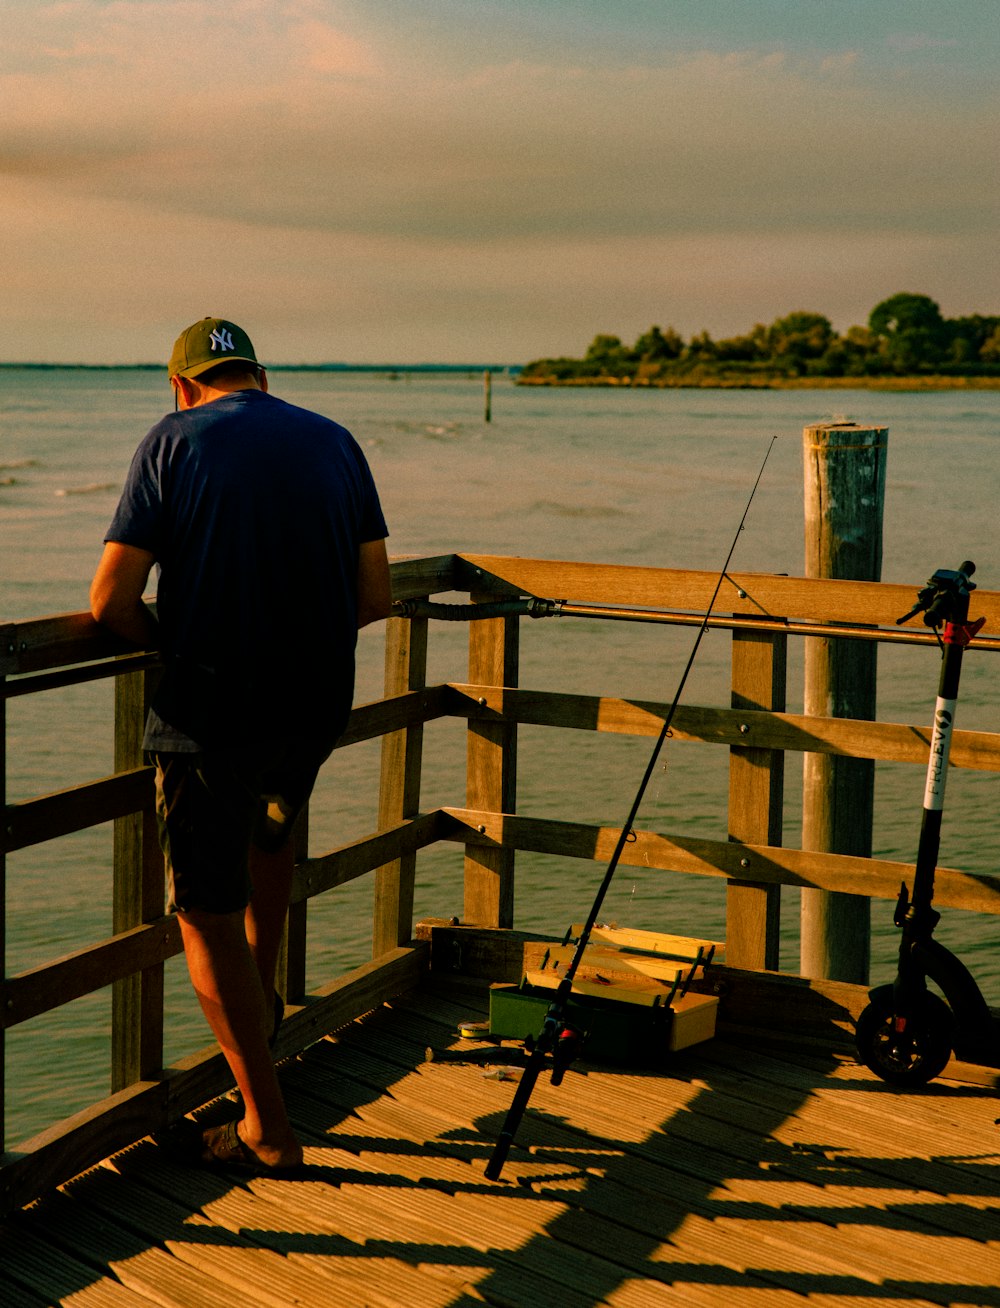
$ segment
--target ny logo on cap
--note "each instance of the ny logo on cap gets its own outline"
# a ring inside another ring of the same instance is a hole
[[[226,328],[217,328],[211,332],[210,336],[212,353],[218,347],[221,351],[234,350],[235,348],[231,332]]]

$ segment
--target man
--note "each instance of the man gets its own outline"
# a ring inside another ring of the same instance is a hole
[[[157,810],[173,908],[178,914],[189,972],[205,1016],[229,1063],[244,1105],[243,1120],[203,1133],[202,1159],[279,1172],[301,1164],[302,1151],[289,1122],[268,1045],[282,1008],[273,984],[293,872],[291,829],[351,712],[357,628],[388,615],[391,599],[383,514],[367,463],[350,433],[330,420],[272,397],[248,335],[228,320],[206,317],[178,337],[168,367],[176,410],[156,424],[137,449],[91,588],[91,611],[98,621],[139,646],[160,648],[165,668],[147,723],[143,745],[155,761]],[[153,562],[159,565],[156,618],[141,600]]]

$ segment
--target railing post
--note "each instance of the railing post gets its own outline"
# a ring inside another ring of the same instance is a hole
[[[378,823],[380,829],[392,826],[419,812],[422,759],[423,725],[417,724],[384,736],[382,744]],[[406,943],[411,939],[416,856],[415,850],[376,869],[373,916],[373,958]],[[387,620],[385,662],[385,697],[426,688],[428,619],[391,617]]]
[[[7,897],[6,874],[6,827],[0,841],[0,968],[0,976],[6,977],[6,907]],[[7,802],[6,744],[7,736],[7,701],[4,692],[7,677],[0,675],[0,809],[5,811]],[[6,1102],[5,1027],[0,1020],[0,1155],[4,1152],[6,1145]]]
[[[882,427],[861,427],[853,423],[825,423],[808,426],[803,431],[806,577],[880,581],[882,549],[882,525],[888,430]],[[804,757],[802,849],[871,857],[874,797],[874,763],[870,760],[806,753]],[[870,900],[864,896],[804,888],[801,912],[801,970],[804,976],[864,984],[868,981],[870,950]],[[811,637],[805,641],[804,712],[809,715],[870,720],[875,717],[877,646],[873,643]]]
[[[479,718],[470,716],[467,737],[467,808],[513,814],[516,807],[516,725],[492,711]],[[512,927],[514,908],[514,849],[485,848],[467,845],[465,850],[464,901],[464,923],[492,927]],[[512,688],[518,685],[519,633],[517,617],[504,617],[470,622],[469,683]],[[497,597],[486,592],[471,592],[472,602],[484,602]]]
[[[729,837],[732,841],[780,846],[782,842],[784,755],[782,751],[750,746],[730,748],[729,811]],[[778,970],[779,963],[780,886],[731,880],[727,886],[726,964],[731,966],[759,970]],[[733,631],[731,704],[734,709],[783,711],[785,707],[787,636],[776,634]]]
[[[163,964],[158,964],[112,984],[111,1091],[117,1091],[137,1081],[153,1076],[163,1063]],[[143,810],[114,820],[113,932],[120,933],[161,916],[164,910],[164,869],[156,825],[154,788],[151,783]],[[143,765],[142,740],[154,672],[147,670],[116,676],[114,759],[117,772]]]

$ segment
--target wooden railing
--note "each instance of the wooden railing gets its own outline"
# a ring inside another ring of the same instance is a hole
[[[513,926],[516,851],[533,851],[607,862],[619,833],[615,829],[517,812],[517,727],[526,724],[654,737],[660,733],[667,704],[534,690],[518,686],[518,617],[496,617],[470,623],[467,681],[426,686],[428,619],[392,617],[387,624],[384,698],[355,708],[339,748],[381,737],[382,763],[377,831],[317,856],[307,850],[307,820],[297,828],[297,864],[280,981],[290,1005],[276,1053],[285,1056],[415,984],[428,966],[428,946],[413,939],[413,895],[418,851],[444,840],[464,845],[464,923],[499,928]],[[154,655],[127,653],[82,613],[0,626],[4,723],[0,738],[0,778],[5,779],[6,705],[11,698],[104,677],[115,678],[115,772],[111,775],[5,807],[0,842],[0,880],[5,881],[6,854],[113,819],[113,934],[106,940],[2,981],[0,1033],[105,986],[112,985],[112,1095],[4,1155],[0,1174],[0,1210],[10,1211],[132,1141],[164,1126],[228,1087],[227,1068],[212,1048],[163,1068],[163,964],[181,949],[176,921],[163,914],[163,873],[154,820],[152,772],[141,756],[142,726],[158,664]],[[909,864],[796,850],[781,845],[784,753],[809,751],[924,764],[930,728],[809,717],[785,711],[786,646],[790,637],[826,634],[858,639],[932,641],[930,633],[899,633],[893,619],[911,606],[915,588],[734,573],[724,579],[711,622],[732,629],[730,709],[681,704],[672,723],[672,739],[727,746],[730,774],[727,841],[638,829],[621,863],[725,879],[727,887],[726,962],[731,968],[774,971],[778,965],[779,892],[783,884],[894,899]],[[708,573],[468,555],[397,561],[391,570],[397,600],[464,592],[473,603],[525,595],[566,599],[575,612],[608,619],[696,625],[709,605],[718,577]],[[373,960],[306,995],[307,910],[310,899],[374,871]],[[423,812],[420,791],[424,723],[447,716],[467,720],[467,779],[464,803]],[[942,867],[935,882],[938,904],[1000,913],[1000,877]],[[953,739],[955,766],[1000,771],[1000,735],[964,730]],[[986,633],[1000,631],[1000,593],[976,591],[975,613],[986,617]],[[1000,641],[984,634],[975,647],[995,651]]]

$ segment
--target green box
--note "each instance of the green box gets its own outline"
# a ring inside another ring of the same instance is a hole
[[[582,1058],[628,1065],[660,1063],[668,1054],[674,1014],[667,1005],[643,1006],[583,995],[570,996],[566,1009],[567,1022],[585,1033]],[[490,988],[489,1033],[492,1037],[521,1040],[538,1036],[556,991],[537,987],[499,984]]]

